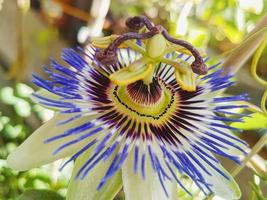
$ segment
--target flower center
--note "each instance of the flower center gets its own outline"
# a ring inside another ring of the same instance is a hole
[[[139,116],[144,117],[152,118],[154,119],[158,119],[166,113],[170,108],[175,100],[175,95],[171,88],[161,81],[157,80],[158,79],[153,78],[152,82],[148,85],[141,80],[126,86],[118,86],[114,87],[113,94],[113,99],[116,104],[120,109],[126,112],[130,112],[129,111],[133,112]]]
[[[137,104],[143,104],[147,106],[150,105],[154,104],[163,99],[162,97],[163,93],[162,86],[153,78],[152,82],[150,84],[146,84],[142,81],[141,80],[134,83],[130,84],[126,87],[126,93],[133,102]]]

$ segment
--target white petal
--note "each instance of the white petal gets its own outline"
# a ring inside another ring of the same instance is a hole
[[[56,100],[60,98],[61,97],[57,95],[44,89],[41,89],[37,91],[34,93],[40,96],[47,97],[45,98]],[[33,99],[36,97],[32,97]]]
[[[60,96],[59,96],[44,89],[41,89],[33,93],[34,94],[50,99],[55,100],[59,100]],[[31,100],[38,104],[40,104],[39,101],[40,103],[40,99],[33,95],[31,95]],[[42,104],[42,106],[47,108],[50,109],[55,110],[59,110],[59,108],[53,106],[49,106],[45,105]]]
[[[74,115],[67,114],[69,115],[62,115],[58,114],[39,128],[16,149],[8,156],[7,161],[8,165],[12,168],[16,170],[20,170],[21,171],[26,170],[43,165],[64,157],[68,156],[77,151],[90,139],[81,141],[66,148],[61,151],[56,155],[52,155],[53,151],[58,147],[63,144],[75,138],[74,136],[67,137],[51,142],[45,144],[44,141],[49,138],[62,133],[67,130],[76,126],[78,126],[86,122],[90,121],[93,117],[83,117],[76,120],[70,123],[58,126],[56,124],[60,121],[65,120],[69,118]]]
[[[101,161],[92,169],[89,172],[83,180],[79,178],[75,179],[76,174],[86,161],[90,158],[91,154],[90,150],[88,150],[76,159],[74,166],[74,169],[72,175],[71,180],[69,184],[67,196],[67,200],[112,200],[122,187],[121,173],[120,169],[112,178],[110,178],[100,190],[97,190],[97,187],[101,180],[104,176],[107,170],[113,160],[109,159],[105,162]]]
[[[237,148],[235,147],[240,147],[238,148],[245,150],[243,151],[248,151],[248,150],[247,146],[240,142],[238,142],[239,138],[238,137],[234,135],[234,133],[230,130],[226,128],[217,127],[213,127],[202,122],[195,121],[191,120],[186,120],[192,124],[194,124],[197,128],[190,127],[194,130],[194,134],[188,131],[183,129],[184,133],[185,131],[187,136],[191,135],[195,137],[196,136],[201,135],[226,147],[227,147],[227,149],[219,147],[218,145],[218,148],[223,151],[227,154],[231,156],[239,156],[245,154]],[[234,144],[235,146],[226,143],[219,139],[217,139],[211,136],[209,136],[204,132],[206,131],[216,136]],[[205,111],[205,114],[209,116],[214,116],[214,113],[213,113],[209,111]],[[217,120],[216,123],[222,126],[227,124],[224,123],[224,122]],[[211,130],[210,127],[217,129],[218,131]],[[205,122],[209,122],[212,120],[206,119],[205,118]],[[203,119],[199,118],[197,119],[201,120]]]
[[[125,195],[125,200],[165,200],[167,199],[171,200],[178,199],[178,192],[177,183],[169,181],[165,181],[165,186],[168,192],[169,198],[167,197],[159,180],[157,173],[153,169],[150,163],[151,163],[147,153],[146,156],[145,179],[143,179],[139,170],[135,175],[134,170],[134,153],[132,150],[122,167],[122,173],[123,187]],[[162,163],[161,157],[163,155],[160,151],[154,151]]]
[[[240,198],[241,194],[239,187],[235,181],[232,177],[220,164],[213,161],[209,161],[220,170],[228,177],[229,177],[229,180],[225,178],[220,174],[213,168],[212,168],[210,164],[208,164],[205,162],[200,158],[192,151],[191,153],[201,162],[206,169],[211,175],[206,174],[198,165],[194,165],[200,172],[206,181],[208,183],[212,185],[211,188],[215,195],[223,198],[231,200]],[[207,151],[205,152],[211,156],[213,155]]]

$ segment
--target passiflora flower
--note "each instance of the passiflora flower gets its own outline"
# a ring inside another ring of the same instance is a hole
[[[240,195],[239,188],[231,176],[221,165],[217,158],[213,154],[226,157],[240,164],[239,156],[246,153],[247,144],[231,133],[239,130],[230,126],[228,122],[237,122],[241,121],[242,114],[233,113],[233,108],[244,107],[237,102],[248,99],[246,95],[222,96],[221,91],[233,84],[231,74],[223,75],[219,64],[207,67],[200,53],[188,42],[172,38],[162,26],[153,26],[145,16],[131,18],[125,23],[128,27],[137,31],[101,38],[95,38],[86,50],[81,49],[77,52],[71,49],[64,49],[62,55],[63,60],[70,66],[63,66],[52,59],[50,68],[43,67],[51,79],[45,80],[34,74],[33,82],[43,89],[33,94],[33,98],[40,104],[56,110],[55,116],[36,131],[8,157],[8,165],[17,170],[26,170],[37,167],[61,158],[70,157],[62,167],[74,160],[74,168],[67,195],[67,199],[74,200],[97,199],[112,199],[122,186],[127,200],[135,199],[146,200],[177,199],[179,188],[190,194],[190,188],[186,188],[181,181],[181,177],[189,177],[205,196],[213,193],[226,199],[237,199]]]

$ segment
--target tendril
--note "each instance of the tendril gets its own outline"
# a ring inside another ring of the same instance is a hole
[[[267,36],[261,45],[260,45],[255,54],[252,61],[251,69],[251,73],[253,77],[257,82],[265,87],[267,87],[267,81],[266,81],[258,76],[257,71],[257,69],[258,63],[263,51],[267,44]],[[267,114],[266,106],[267,96],[267,89],[266,89],[262,97],[261,102],[261,108],[263,112]]]

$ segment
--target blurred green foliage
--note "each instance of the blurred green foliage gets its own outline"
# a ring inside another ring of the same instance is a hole
[[[49,118],[53,115],[53,112],[33,103],[30,98],[30,94],[34,91],[31,87],[22,83],[18,83],[13,87],[4,87],[0,89],[0,107],[2,111],[0,115],[0,200],[10,200],[21,199],[25,200],[36,199],[43,199],[40,197],[33,198],[31,197],[38,194],[35,190],[34,194],[26,193],[24,197],[19,198],[19,195],[28,189],[32,188],[39,189],[49,189],[54,191],[58,191],[64,195],[66,191],[67,179],[66,177],[58,172],[59,164],[53,164],[45,166],[39,169],[30,170],[26,172],[17,172],[7,167],[6,161],[5,160],[9,153],[13,150],[29,136],[41,123]],[[43,194],[47,196],[51,194]]]
[[[250,200],[266,200],[266,196],[263,194],[261,186],[260,187],[261,182],[265,182],[263,183],[267,184],[267,177],[264,177],[257,174],[255,174],[254,177],[253,182],[250,183],[252,190],[251,194],[250,195]]]
[[[20,196],[19,200],[38,200],[36,199],[41,200],[65,200],[63,199],[65,198],[60,195],[52,191],[48,190],[29,190],[27,191],[23,194]]]
[[[111,3],[112,14],[119,16],[125,16],[125,12],[130,16],[134,15],[145,14],[154,19],[155,23],[160,22],[167,26],[172,34],[173,35],[186,37],[198,46],[203,48],[206,47],[208,41],[214,42],[217,44],[223,41],[227,41],[231,43],[236,44],[241,41],[245,34],[251,30],[257,21],[261,18],[263,14],[267,12],[267,6],[266,1],[262,0],[248,1],[250,0],[227,0],[223,1],[209,0],[197,0],[193,1],[177,0],[167,0],[159,1],[153,0],[131,1],[123,1],[118,0]]]
[[[267,118],[266,114],[257,112],[259,113],[254,113],[252,114],[248,117],[244,117],[244,119],[243,119],[245,123],[237,122],[232,123],[231,126],[237,128],[244,130],[253,130],[257,129],[266,128],[267,126]]]

